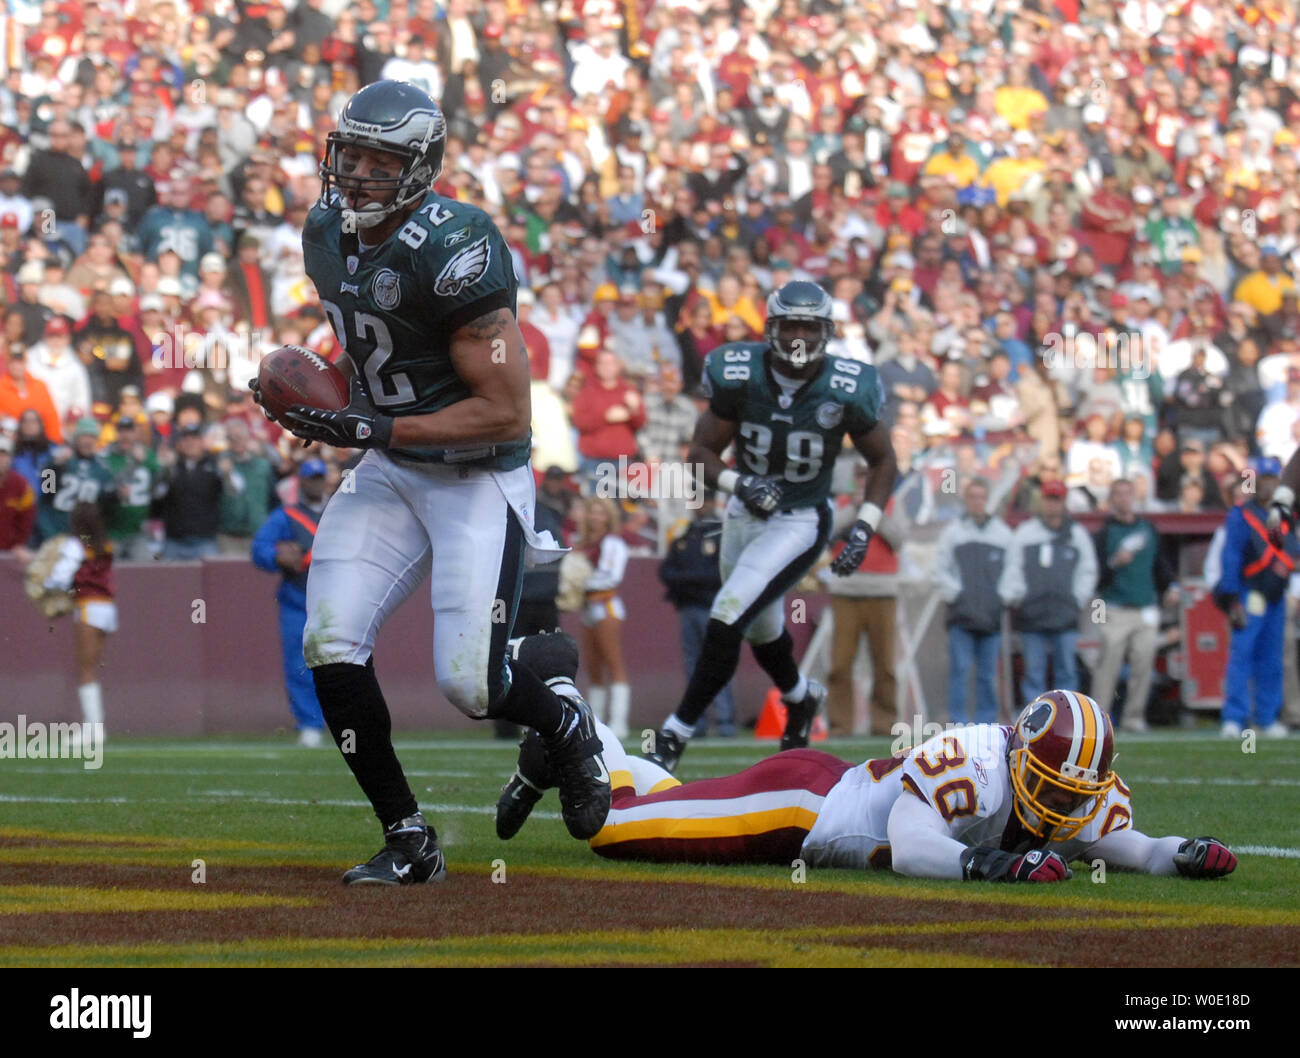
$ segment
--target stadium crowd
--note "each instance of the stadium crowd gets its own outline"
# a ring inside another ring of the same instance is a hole
[[[1300,139],[1300,21],[1292,3],[933,0],[485,0],[157,0],[13,0],[3,24],[4,74],[0,89],[0,456],[10,449],[0,547],[28,548],[64,528],[73,498],[104,500],[120,555],[182,557],[247,548],[271,506],[296,501],[297,462],[318,457],[337,475],[350,453],[296,446],[253,407],[244,384],[262,354],[281,344],[304,344],[333,359],[342,354],[302,263],[300,225],[319,192],[317,165],[341,104],[376,78],[410,79],[440,101],[448,119],[447,161],[436,190],[485,208],[509,241],[521,281],[518,314],[533,373],[535,468],[557,468],[589,491],[619,457],[654,467],[683,459],[698,410],[702,359],[723,341],[762,339],[766,295],[791,278],[813,278],[834,296],[837,353],[877,365],[901,471],[897,512],[913,525],[955,519],[970,480],[987,481],[990,510],[1032,512],[1064,482],[1067,511],[1107,510],[1112,482],[1131,480],[1137,512],[1226,510],[1253,457],[1288,458],[1300,442]],[[623,536],[642,549],[664,546],[652,503],[624,502]]]

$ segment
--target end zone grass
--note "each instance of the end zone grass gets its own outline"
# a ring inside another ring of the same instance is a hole
[[[1258,742],[1254,754],[1204,735],[1180,733],[1122,740],[1116,769],[1133,789],[1135,824],[1149,834],[1214,834],[1233,846],[1242,861],[1232,878],[1210,883],[1109,873],[1104,882],[1079,863],[1073,881],[1049,887],[975,886],[842,871],[808,871],[803,881],[789,868],[609,864],[566,835],[551,792],[516,839],[500,843],[493,832],[496,794],[513,767],[514,746],[487,738],[407,737],[397,743],[410,780],[448,855],[450,878],[444,885],[382,892],[344,890],[341,871],[371,855],[381,843],[377,825],[337,751],[296,749],[287,738],[177,740],[110,738],[101,770],[87,772],[78,761],[0,760],[0,965],[928,965],[1071,964],[1100,957],[1098,945],[1068,941],[1106,930],[1103,965],[1296,965],[1300,959],[1300,741]],[[749,740],[698,742],[683,759],[682,779],[736,771],[776,748]],[[888,754],[882,738],[821,744],[848,760]]]

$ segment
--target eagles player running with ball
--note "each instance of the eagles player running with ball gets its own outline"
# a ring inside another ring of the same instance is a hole
[[[433,661],[439,689],[456,707],[475,719],[500,718],[535,729],[558,776],[564,821],[573,836],[587,839],[601,829],[611,793],[590,711],[580,698],[560,699],[526,667],[508,662],[507,647],[526,561],[559,558],[553,539],[534,533],[528,366],[515,312],[517,284],[507,244],[484,212],[431,191],[443,164],[445,118],[426,93],[405,82],[379,81],[357,92],[344,107],[321,164],[322,196],[307,218],[303,234],[305,264],[351,370],[351,404],[339,412],[295,406],[285,414],[285,426],[304,439],[368,450],[347,484],[332,497],[318,525],[308,583],[304,651],[329,728],[384,828],[385,846],[369,861],[345,873],[344,883],[396,885],[441,880],[446,870],[435,832],[421,815],[392,745],[390,716],[376,677],[372,652],[379,627],[430,573],[434,614]]]
[[[798,673],[790,633],[784,628],[783,595],[810,569],[827,544],[831,524],[830,489],[833,466],[846,433],[869,466],[863,505],[842,552],[831,565],[834,573],[846,577],[860,566],[894,485],[898,467],[886,427],[879,420],[885,396],[875,368],[856,361],[823,355],[834,330],[830,295],[813,282],[794,281],[773,292],[767,301],[766,343],[731,343],[714,350],[706,361],[703,384],[710,403],[697,424],[690,459],[702,468],[705,484],[733,495],[726,509],[720,560],[724,582],[714,600],[700,657],[676,712],[665,721],[647,758],[673,771],[702,713],[736,672],[743,639],[780,691],[789,713],[780,749],[804,747],[826,689]],[[720,455],[734,443],[737,469],[728,469]]]

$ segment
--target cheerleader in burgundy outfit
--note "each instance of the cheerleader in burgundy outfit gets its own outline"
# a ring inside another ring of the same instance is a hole
[[[75,648],[78,671],[80,704],[84,723],[103,724],[102,690],[97,680],[97,670],[102,657],[107,636],[117,631],[118,621],[112,569],[113,555],[99,507],[92,503],[78,503],[70,514],[68,535],[62,546],[57,562],[45,583],[48,589],[74,592],[76,617]]]

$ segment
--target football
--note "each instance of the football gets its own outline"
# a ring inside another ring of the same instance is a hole
[[[296,346],[283,346],[268,354],[260,363],[258,377],[263,406],[269,414],[279,420],[290,407],[300,404],[326,410],[339,410],[347,406],[349,399],[349,383],[345,375],[336,367],[311,350]]]

